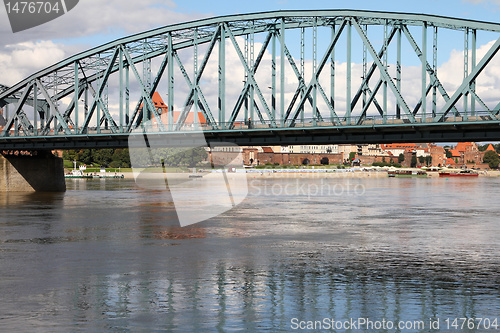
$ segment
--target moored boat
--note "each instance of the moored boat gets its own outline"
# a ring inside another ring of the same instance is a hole
[[[439,172],[439,176],[442,177],[478,177],[479,173],[477,171],[468,169],[463,169],[465,170],[444,170]]]
[[[89,179],[93,178],[93,176],[88,174],[84,174],[81,170],[73,170],[67,174],[65,174],[65,178],[74,178],[85,179]]]
[[[89,179],[93,178],[93,176],[88,174],[84,174],[83,170],[84,171],[86,170],[86,166],[84,165],[79,166],[79,169],[76,169],[76,164],[77,166],[76,160],[72,163],[74,163],[74,169],[68,173],[63,176],[66,178],[72,178],[85,179]]]
[[[418,177],[420,178],[427,177],[427,172],[423,170],[416,170],[400,169],[398,170],[389,170],[388,172],[388,176],[391,177],[407,178],[410,177]]]

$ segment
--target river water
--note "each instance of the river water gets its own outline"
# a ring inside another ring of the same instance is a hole
[[[305,328],[328,331],[332,324],[336,332],[500,332],[500,221],[498,206],[500,178],[455,179],[402,179],[396,178],[328,179],[328,186],[335,186],[333,191],[316,191],[323,179],[299,179],[251,179],[248,198],[237,207],[207,221],[182,228],[178,227],[174,205],[165,192],[138,188],[132,179],[68,180],[68,191],[63,194],[0,194],[0,326],[2,332],[142,332],[163,331],[186,332],[291,332]],[[465,325],[456,317],[471,319]]]

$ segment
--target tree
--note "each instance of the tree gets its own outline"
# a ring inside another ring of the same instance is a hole
[[[403,153],[400,153],[398,157],[398,163],[402,163],[405,159],[405,157]]]
[[[130,157],[128,149],[116,149],[113,154],[111,163],[109,165],[112,167],[120,167],[129,168],[131,165],[130,161]]]
[[[426,165],[429,166],[432,164],[432,156],[428,155],[430,156],[426,156],[425,159]]]
[[[110,164],[113,160],[113,156],[114,150],[112,149],[95,149],[97,150],[93,150],[93,161],[100,166],[108,167]]]
[[[190,167],[194,167],[206,159],[208,155],[204,147],[197,147],[192,149],[174,148],[165,148],[165,154],[159,158],[154,162],[160,163],[163,158],[165,165],[175,167],[183,166]]]
[[[356,155],[356,153],[354,152],[350,152],[349,155],[349,162],[350,162],[355,159]]]
[[[452,158],[452,156],[453,156],[451,151],[449,149],[445,149],[446,153],[446,158]]]
[[[500,161],[500,159],[497,153],[493,151],[487,151],[484,156],[483,158],[483,162],[488,164],[491,169],[497,169],[499,165]]]
[[[484,144],[486,145],[478,145],[478,150],[481,152],[487,151],[485,150],[488,148],[489,144]]]
[[[86,165],[88,165],[92,164],[93,160],[92,151],[89,149],[82,149],[84,150],[80,150],[76,155],[76,160],[81,162]]]
[[[425,157],[424,156],[420,156],[419,155],[418,160],[420,164],[424,164],[425,162]]]
[[[415,167],[417,164],[417,159],[416,155],[412,155],[411,163],[411,167]]]

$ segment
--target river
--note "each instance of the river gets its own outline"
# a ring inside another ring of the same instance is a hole
[[[314,327],[317,332],[337,326],[336,332],[491,332],[500,331],[500,218],[498,212],[500,178],[480,178],[473,179],[455,178],[404,179],[396,178],[328,179],[327,184],[333,191],[318,191],[325,183],[320,179],[250,179],[249,196],[238,206],[209,220],[182,228],[178,226],[174,204],[166,192],[139,188],[132,179],[68,180],[65,194],[42,194],[0,193],[0,327],[3,332],[141,332],[163,331],[184,332],[289,332]]]

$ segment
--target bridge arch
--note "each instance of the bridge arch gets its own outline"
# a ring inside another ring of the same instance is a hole
[[[160,132],[179,132],[197,130],[216,133],[231,131],[252,133],[261,131],[304,130],[320,128],[341,131],[358,128],[359,132],[391,125],[410,128],[435,126],[466,121],[476,125],[497,124],[500,118],[500,100],[494,105],[483,100],[476,89],[477,80],[500,50],[500,24],[420,14],[343,10],[318,10],[314,11],[281,11],[217,17],[167,26],[120,39],[75,55],[38,72],[10,87],[0,87],[0,107],[5,107],[3,128],[0,134],[1,143],[34,141],[49,137],[84,140],[89,137],[114,136],[119,138],[141,126],[149,126]],[[441,82],[438,70],[439,35],[441,31],[456,31],[464,38],[458,42],[464,49],[462,81],[453,92]],[[402,41],[406,44],[421,69],[419,87],[410,86],[404,81]],[[480,58],[476,52],[478,33],[493,36],[494,41]],[[154,101],[154,93],[160,90],[166,98],[164,106]],[[410,90],[419,92],[417,100],[410,100],[404,93]],[[359,70],[354,70],[354,59],[361,59]],[[338,68],[340,63],[337,59],[342,59],[345,69]],[[210,66],[216,69],[217,74],[207,70]],[[339,86],[343,86],[341,94],[335,92]]]

